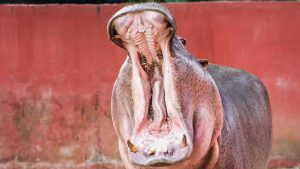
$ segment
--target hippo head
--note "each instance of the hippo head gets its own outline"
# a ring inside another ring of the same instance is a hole
[[[159,4],[155,3],[141,3],[127,6],[118,11],[111,19],[108,24],[108,33],[111,40],[117,45],[127,51],[128,56],[120,71],[114,86],[112,100],[112,115],[115,129],[119,138],[119,147],[121,156],[126,168],[145,167],[158,167],[156,166],[175,168],[198,166],[204,162],[212,147],[216,147],[218,138],[221,131],[223,119],[223,110],[220,95],[217,87],[214,81],[206,69],[207,63],[198,61],[186,50],[184,41],[175,35],[176,29],[176,25],[172,15],[166,8]]]

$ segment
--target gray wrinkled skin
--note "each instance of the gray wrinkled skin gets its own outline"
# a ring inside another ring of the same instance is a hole
[[[184,160],[170,166],[160,166],[160,168],[215,169],[265,169],[267,164],[271,147],[272,135],[272,125],[271,110],[268,95],[264,86],[260,80],[254,76],[246,72],[236,69],[213,64],[203,65],[194,58],[186,49],[178,37],[174,35],[171,38],[171,51],[174,59],[171,59],[174,72],[174,79],[176,93],[178,94],[178,101],[185,116],[177,116],[185,119],[187,131],[196,133],[202,130],[206,130],[213,133],[210,139],[210,143],[205,151],[197,150],[197,145],[201,146],[201,140],[194,140],[194,146],[193,151],[204,153],[198,156],[193,153]],[[136,166],[130,162],[127,152],[126,142],[131,136],[134,130],[134,104],[139,104],[134,102],[132,84],[133,75],[132,70],[132,59],[128,56],[120,71],[116,81],[114,85],[112,97],[112,115],[115,129],[119,139],[120,154],[124,163],[127,168],[158,168],[149,166]],[[208,99],[212,104],[207,105],[219,105],[213,102],[217,102],[220,96],[223,110],[219,111],[217,107],[213,107],[207,112],[213,114],[209,116],[218,116],[213,121],[215,125],[222,124],[222,127],[205,126],[201,125],[201,119],[203,115],[201,111],[188,111],[189,104],[198,105],[194,102],[205,103]],[[118,16],[116,13],[108,25],[110,37],[115,33],[110,30],[112,26],[111,21]],[[164,13],[164,8],[160,8],[159,5],[154,5],[155,10]],[[166,15],[169,22],[172,22],[172,17],[167,10]],[[113,41],[119,46],[124,48],[120,41]],[[153,6],[152,2],[150,6],[146,5],[145,9],[148,10]],[[125,12],[133,10],[129,7]],[[144,5],[140,4],[134,7],[143,6]],[[221,119],[223,123],[217,122]],[[125,13],[122,10],[118,13]]]
[[[272,140],[272,117],[268,94],[262,82],[258,78],[253,75],[241,70],[223,66],[213,64],[209,64],[207,68],[208,73],[212,76],[219,90],[222,99],[222,103],[224,110],[224,121],[221,136],[218,140],[219,146],[219,158],[215,169],[263,169],[267,168],[267,164],[271,148]],[[174,45],[174,50],[181,51],[175,47],[180,48],[180,45]]]
[[[220,92],[224,109],[224,120],[223,127],[219,141],[220,153],[216,168],[219,169],[263,169],[267,167],[267,164],[272,142],[272,124],[271,111],[267,92],[261,81],[254,76],[246,72],[236,69],[215,65],[208,65],[208,71],[214,79]]]

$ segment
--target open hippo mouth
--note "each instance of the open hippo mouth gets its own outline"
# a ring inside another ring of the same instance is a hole
[[[270,106],[265,88],[257,78],[243,71],[218,65],[210,64],[205,60],[197,60],[186,49],[183,41],[175,35],[176,27],[174,19],[168,10],[160,4],[154,3],[142,3],[127,6],[118,11],[111,19],[108,24],[108,31],[110,39],[117,45],[127,51],[128,56],[121,68],[113,88],[111,103],[111,109],[113,124],[119,140],[119,150],[124,166],[128,169],[145,168],[149,169],[160,167],[165,169],[202,168],[240,168],[247,169],[262,168],[266,166],[271,143],[271,115]]]
[[[109,34],[112,41],[127,51],[131,61],[132,67],[132,74],[131,85],[133,104],[134,102],[131,120],[132,132],[126,143],[129,157],[132,163],[142,166],[165,166],[177,163],[185,159],[191,154],[193,146],[192,139],[192,132],[188,132],[188,127],[185,121],[176,93],[174,82],[173,64],[175,58],[170,46],[174,34],[176,29],[175,23],[169,11],[161,5],[153,3],[149,3],[145,5],[138,4],[125,7],[119,11],[113,16],[108,25]]]

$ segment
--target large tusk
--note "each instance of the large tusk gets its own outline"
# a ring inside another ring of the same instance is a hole
[[[138,148],[129,141],[131,140],[127,140],[127,144],[131,152],[136,153],[138,150]]]
[[[186,137],[186,135],[184,133],[182,140],[181,147],[183,148],[187,146]]]

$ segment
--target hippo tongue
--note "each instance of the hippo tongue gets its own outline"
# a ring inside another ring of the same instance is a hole
[[[163,126],[161,125],[166,124],[163,122],[167,121],[167,114],[165,106],[165,99],[163,85],[163,79],[158,75],[158,69],[159,68],[155,67],[155,74],[153,79],[152,92],[152,97],[151,102],[149,106],[150,107],[149,112],[150,117],[153,122],[152,123],[151,128],[153,128],[149,130],[158,131],[156,130],[160,131]]]

